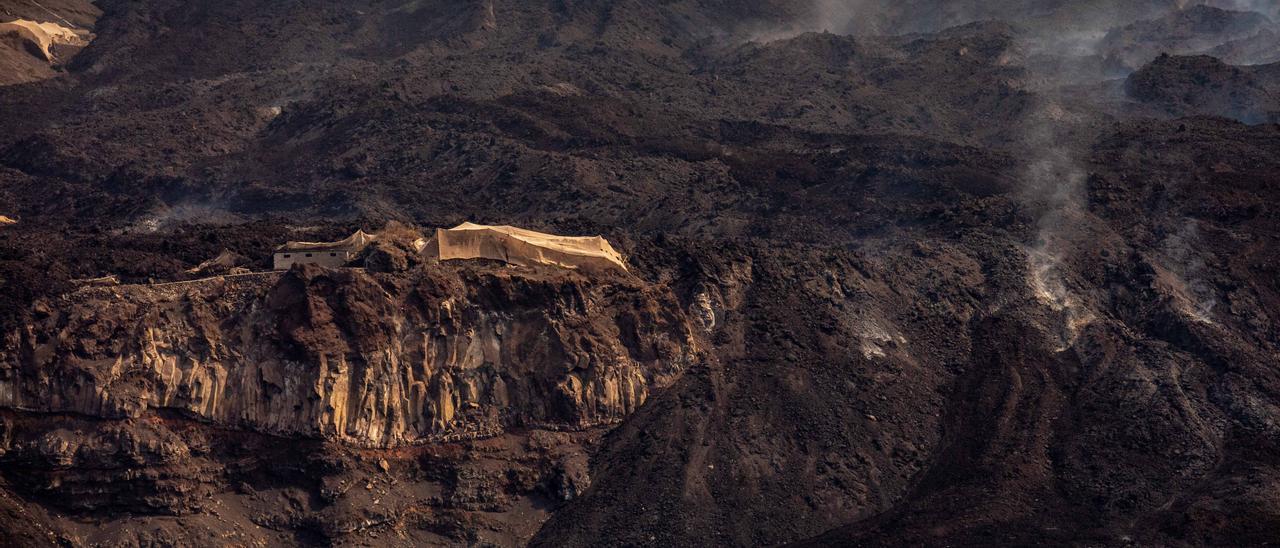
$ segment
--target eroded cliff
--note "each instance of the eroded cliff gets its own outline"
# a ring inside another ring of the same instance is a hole
[[[601,281],[566,272],[433,265],[412,274],[395,275],[313,268],[165,285],[83,288],[53,303],[38,304],[35,323],[8,337],[0,362],[0,406],[18,410],[109,418],[141,418],[161,410],[216,424],[270,434],[323,438],[363,447],[386,447],[496,435],[511,425],[573,430],[616,422],[637,408],[653,389],[665,386],[699,357],[695,333],[669,291],[620,275]]]

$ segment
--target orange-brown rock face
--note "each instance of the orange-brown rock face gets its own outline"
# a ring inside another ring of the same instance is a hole
[[[85,288],[53,304],[22,332],[9,335],[0,358],[0,407],[48,413],[69,413],[108,418],[135,418],[172,412],[204,422],[267,434],[322,438],[354,446],[384,448],[495,435],[512,426],[575,430],[620,421],[699,358],[699,345],[687,319],[669,291],[622,276],[601,280],[564,272],[433,265],[412,274],[391,276],[354,270],[307,269],[172,285]]]

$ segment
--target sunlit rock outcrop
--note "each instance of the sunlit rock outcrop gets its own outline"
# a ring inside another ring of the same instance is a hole
[[[626,278],[596,280],[562,271],[542,273],[432,266],[427,273],[394,277],[353,270],[296,269],[281,275],[244,276],[173,285],[85,288],[65,298],[22,332],[9,335],[0,362],[0,406],[25,410],[73,413],[110,418],[141,417],[158,410],[173,411],[201,420],[274,434],[320,437],[363,446],[384,447],[499,434],[510,424],[570,430],[619,421],[643,403],[653,389],[670,384],[699,354],[689,322],[668,291]]]

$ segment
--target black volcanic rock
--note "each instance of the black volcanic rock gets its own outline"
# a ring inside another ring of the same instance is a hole
[[[1244,545],[1265,543],[1280,526],[1273,486],[1280,482],[1280,335],[1280,126],[1269,123],[1275,66],[1243,66],[1242,56],[1266,52],[1269,24],[1255,16],[1155,0],[901,2],[669,0],[101,1],[95,41],[50,80],[0,87],[0,212],[16,221],[0,228],[0,545],[664,545]],[[608,239],[626,258],[629,272],[604,275],[486,263],[437,263],[410,252],[417,235],[371,249],[348,269],[303,268],[199,279],[199,264],[228,250],[254,271],[270,270],[272,251],[283,241],[331,241],[391,219],[429,230],[468,221]],[[1089,48],[1112,26],[1116,59],[1136,58],[1127,87]],[[1158,54],[1183,47],[1235,52],[1222,59]]]
[[[1274,122],[1280,120],[1280,66],[1242,67],[1229,65],[1215,58],[1207,56],[1174,56],[1162,55],[1130,76],[1125,84],[1128,95],[1136,100],[1156,106],[1173,115],[1214,115],[1235,118],[1250,123]]]

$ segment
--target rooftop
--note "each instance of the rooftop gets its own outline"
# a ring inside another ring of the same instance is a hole
[[[275,252],[329,251],[341,250],[350,251],[359,251],[374,241],[376,236],[358,230],[346,239],[333,242],[309,242],[291,241],[277,247]]]

